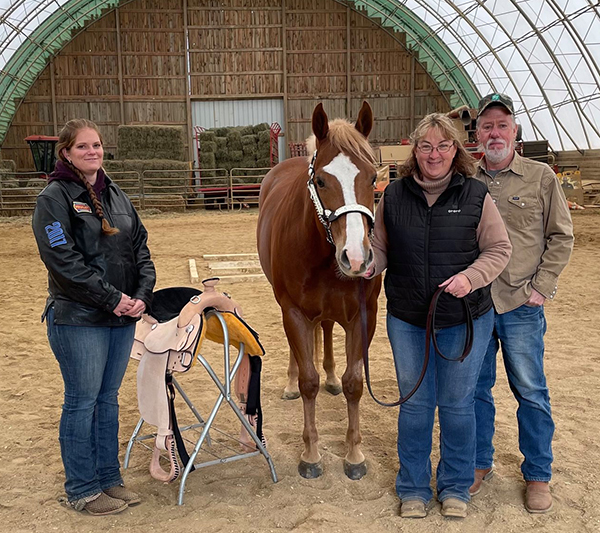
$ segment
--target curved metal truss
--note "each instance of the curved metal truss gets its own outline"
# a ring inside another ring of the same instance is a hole
[[[475,106],[480,95],[495,91],[508,93],[515,100],[516,114],[523,127],[524,138],[547,139],[555,150],[600,148],[600,0],[337,0],[363,12],[391,32],[402,31],[406,33],[408,46],[443,91],[448,91],[450,104]],[[0,142],[4,137],[18,106],[51,58],[83,29],[113,8],[131,0],[0,0]]]

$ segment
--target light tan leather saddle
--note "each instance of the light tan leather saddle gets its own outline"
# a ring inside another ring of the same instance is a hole
[[[259,392],[249,390],[249,384],[258,380],[264,350],[258,339],[258,334],[243,321],[241,308],[229,295],[215,290],[219,278],[211,278],[203,281],[204,292],[197,289],[184,287],[168,288],[155,292],[150,314],[144,314],[137,325],[131,357],[140,361],[137,374],[138,407],[144,421],[157,427],[155,443],[150,469],[151,476],[164,482],[174,481],[179,475],[181,470],[177,459],[176,448],[185,467],[189,459],[177,425],[174,404],[175,390],[172,383],[172,372],[187,372],[196,362],[204,338],[223,344],[225,337],[222,324],[215,315],[207,312],[213,309],[219,311],[227,327],[229,343],[239,349],[243,342],[244,356],[235,377],[235,390],[240,404],[240,408],[256,431],[259,438],[263,439]],[[162,451],[166,451],[171,464],[170,472],[164,471],[158,462]],[[244,446],[255,450],[256,446],[243,427],[240,439]]]

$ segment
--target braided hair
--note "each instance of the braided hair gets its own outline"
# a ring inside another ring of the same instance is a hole
[[[74,145],[78,132],[83,129],[93,129],[98,135],[101,143],[103,143],[102,136],[95,123],[86,119],[72,119],[66,123],[59,134],[59,139],[56,148],[58,158],[71,170],[78,176],[82,183],[86,188],[89,194],[97,216],[102,220],[102,233],[109,236],[119,233],[119,229],[111,226],[104,216],[102,205],[93,188],[83,174],[64,154],[64,149],[68,150]]]

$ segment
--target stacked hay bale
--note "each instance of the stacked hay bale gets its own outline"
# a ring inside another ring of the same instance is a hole
[[[266,122],[255,126],[227,127],[222,127],[206,130],[199,134],[200,148],[200,169],[213,169],[217,168],[229,171],[233,168],[250,169],[265,167],[270,167],[270,128]],[[248,171],[235,171],[234,183],[253,182],[256,172]],[[203,178],[203,183],[210,185],[212,181],[218,182],[219,178]]]
[[[140,186],[136,183],[137,173],[143,179],[144,207],[168,210],[184,210],[190,190],[191,179],[190,164],[187,160],[186,131],[183,126],[122,125],[118,127],[118,160],[105,160],[104,166],[109,175],[131,196],[134,202],[138,202],[136,194]]]

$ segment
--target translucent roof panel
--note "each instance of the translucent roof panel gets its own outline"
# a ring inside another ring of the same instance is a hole
[[[548,139],[553,150],[600,148],[600,2],[595,0],[357,0],[350,4],[379,20],[382,26],[406,32],[408,45],[442,90],[452,91],[451,104],[475,106],[479,97],[490,92],[504,92],[513,97],[525,139]],[[0,143],[4,137],[18,105],[48,62],[80,30],[110,9],[127,0],[0,0]]]

